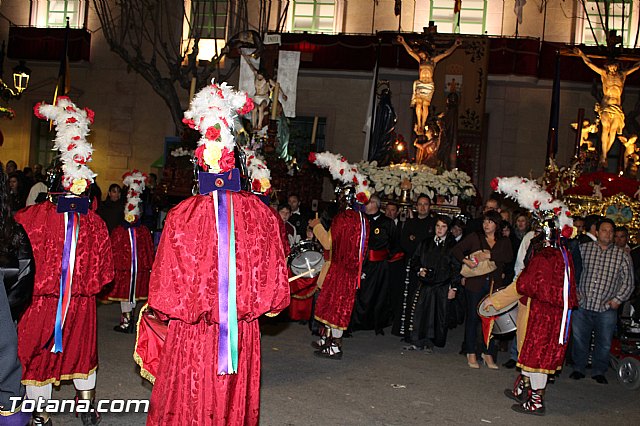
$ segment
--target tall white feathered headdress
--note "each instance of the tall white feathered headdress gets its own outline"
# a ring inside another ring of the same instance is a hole
[[[82,194],[93,181],[96,174],[85,165],[92,160],[93,147],[85,140],[89,132],[89,125],[93,124],[94,112],[88,108],[80,109],[66,96],[57,97],[57,105],[51,105],[43,102],[35,104],[34,111],[35,116],[43,120],[52,120],[56,130],[56,137],[54,141],[54,149],[60,151],[63,175],[62,180],[62,185],[65,190],[77,195]]]
[[[237,91],[225,83],[215,84],[212,79],[212,83],[201,90],[196,94],[191,102],[189,110],[185,111],[183,122],[191,128],[200,132],[202,136],[198,142],[198,147],[195,152],[198,163],[204,170],[219,173],[231,170],[235,165],[233,128],[236,117],[250,112],[254,107],[253,101],[246,93]]]
[[[317,165],[318,167],[327,168],[331,174],[333,178],[345,184],[354,186],[356,190],[356,200],[362,204],[366,204],[371,196],[371,192],[367,177],[360,173],[356,165],[351,164],[347,162],[346,158],[339,154],[336,154],[327,151],[320,153],[311,152],[309,155],[309,161]]]
[[[135,223],[141,216],[140,206],[141,202],[141,196],[145,188],[147,179],[147,175],[135,169],[128,172],[123,175],[123,185],[128,187],[127,196],[127,201],[125,205],[124,214],[125,220],[130,223]]]
[[[520,206],[531,211],[533,215],[540,219],[544,217],[547,213],[552,213],[555,217],[563,236],[570,238],[573,232],[573,221],[571,217],[571,213],[567,206],[561,201],[556,199],[533,180],[528,179],[515,176],[517,177],[497,177],[492,180],[491,185],[493,190],[503,194],[517,202]]]

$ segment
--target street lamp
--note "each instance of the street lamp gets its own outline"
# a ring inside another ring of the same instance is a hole
[[[13,68],[13,81],[14,89],[10,88],[0,77],[0,96],[4,101],[8,101],[12,99],[19,99],[22,93],[28,86],[31,70],[25,65],[25,61],[20,60],[18,65]]]

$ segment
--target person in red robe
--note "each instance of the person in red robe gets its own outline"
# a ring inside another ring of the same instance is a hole
[[[105,298],[110,301],[119,301],[121,305],[121,316],[119,325],[114,326],[114,331],[125,333],[134,333],[134,322],[132,318],[132,313],[136,306],[136,300],[147,300],[150,273],[154,257],[154,249],[153,240],[149,229],[140,223],[141,209],[141,195],[145,189],[146,175],[136,170],[134,170],[123,175],[124,185],[127,189],[127,199],[124,216],[126,223],[113,229],[110,236],[115,270],[115,278],[113,284]]]
[[[352,187],[347,187],[347,191],[341,200],[342,206],[341,210],[334,218],[328,233],[317,218],[309,222],[314,234],[322,244],[325,250],[331,250],[330,255],[331,262],[321,290],[316,303],[315,319],[326,326],[320,339],[311,344],[317,350],[314,354],[320,357],[336,359],[342,359],[342,335],[349,325],[350,320],[355,301],[356,292],[359,286],[362,264],[368,241],[369,231],[369,223],[362,213],[349,207],[353,201],[352,197],[354,192]]]
[[[544,398],[548,376],[561,369],[566,352],[569,335],[571,311],[577,306],[577,294],[572,256],[566,245],[575,232],[567,207],[537,185],[519,177],[495,179],[492,183],[493,188],[508,195],[530,210],[541,225],[540,241],[532,241],[530,248],[533,255],[522,272],[512,284],[488,297],[483,303],[484,309],[492,306],[499,310],[519,299],[517,320],[518,356],[517,366],[521,369],[513,388],[504,390],[506,396],[516,401],[512,406],[513,411],[526,414],[545,415]]]
[[[23,226],[32,244],[36,267],[33,300],[18,323],[17,331],[19,336],[18,355],[24,369],[22,382],[26,385],[28,399],[51,399],[52,385],[59,385],[61,381],[73,379],[78,399],[91,401],[92,406],[95,397],[96,371],[98,364],[96,324],[96,296],[114,276],[110,241],[105,222],[88,206],[89,200],[84,194],[95,176],[85,164],[90,160],[93,149],[85,139],[89,126],[93,121],[93,111],[78,108],[66,97],[59,97],[56,105],[37,104],[33,111],[38,118],[53,120],[57,133],[56,146],[61,152],[62,170],[64,174],[51,187],[50,200],[26,208],[16,213],[15,220]],[[80,413],[84,425],[99,424],[100,413],[93,411]],[[35,424],[51,424],[47,413],[34,413]]]
[[[171,210],[167,217],[151,275],[148,304],[158,317],[169,320],[164,344],[159,352],[154,387],[151,398],[147,425],[197,424],[202,425],[257,425],[259,421],[260,395],[260,331],[257,319],[264,314],[277,314],[289,304],[289,289],[283,236],[277,215],[255,195],[240,189],[240,175],[234,167],[235,157],[233,153],[231,128],[235,114],[219,116],[220,111],[250,112],[250,100],[224,84],[207,86],[195,96],[185,116],[188,124],[203,134],[196,156],[201,167],[214,173],[199,172],[200,194],[186,199]],[[267,187],[266,175],[252,187]],[[209,107],[216,104],[221,109]]]

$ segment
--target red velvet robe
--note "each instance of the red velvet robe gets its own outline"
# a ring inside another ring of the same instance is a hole
[[[90,209],[86,215],[80,215],[80,223],[70,305],[63,331],[63,353],[50,353],[53,341],[48,346],[44,347],[53,334],[59,294],[62,256],[65,230],[64,215],[56,212],[56,206],[48,201],[25,208],[16,214],[15,219],[24,227],[32,244],[36,266],[33,300],[18,324],[19,347],[18,354],[23,367],[23,383],[30,385],[59,384],[60,380],[86,377],[97,368],[96,313],[96,296],[105,284],[111,281],[114,275],[110,242],[106,226],[102,219]]]
[[[260,332],[257,318],[266,313],[278,313],[289,304],[289,288],[282,236],[276,215],[254,195],[241,192],[232,194],[236,229],[237,301],[239,353],[237,374],[217,375],[219,330],[217,242],[213,200],[211,195],[194,196],[182,202],[169,212],[152,271],[149,294],[149,306],[170,319],[166,340],[160,356],[147,425],[197,424],[202,425],[253,425],[259,422],[260,357]]]
[[[359,213],[349,209],[341,212],[336,215],[332,222],[330,231],[331,235],[331,263],[316,303],[315,319],[331,327],[344,330],[348,327],[354,303],[358,280],[362,263],[359,258],[361,231],[361,222]],[[365,251],[368,242],[369,230],[369,221],[365,219],[364,223],[366,228]]]
[[[110,236],[115,272],[115,277],[113,285],[107,294],[106,299],[114,301],[128,301],[129,297],[131,274],[131,245],[129,237],[129,229],[122,226],[119,226],[112,231]],[[137,273],[135,300],[146,299],[148,294],[149,279],[154,257],[154,246],[150,231],[143,225],[134,228],[135,232],[137,255]]]
[[[518,366],[527,371],[551,374],[562,367],[567,346],[559,343],[559,338],[563,307],[564,261],[560,250],[552,248],[545,248],[534,256],[519,277],[516,284],[518,293],[530,299],[526,332],[519,355]],[[577,291],[573,274],[571,272],[568,304],[570,309],[574,309],[577,305]],[[571,269],[573,273],[573,263],[569,252],[568,255]]]

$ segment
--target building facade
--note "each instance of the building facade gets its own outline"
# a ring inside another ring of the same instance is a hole
[[[207,25],[211,49],[220,49],[240,25],[257,31],[339,34],[374,34],[381,32],[421,33],[433,20],[440,34],[452,33],[526,40],[538,46],[540,41],[559,45],[589,43],[604,37],[598,11],[603,12],[606,3],[575,0],[548,2],[541,9],[537,2],[527,2],[521,12],[522,21],[518,22],[515,0],[464,0],[459,14],[454,13],[454,0],[294,0],[269,3],[257,0],[218,0],[214,2],[186,2],[187,17],[191,7],[215,7],[215,14]],[[98,181],[103,188],[119,180],[123,172],[133,167],[150,172],[152,163],[164,154],[164,137],[175,135],[175,128],[167,107],[143,78],[129,69],[126,63],[110,49],[95,11],[95,2],[83,0],[35,1],[3,0],[0,4],[0,13],[5,18],[0,25],[0,38],[8,40],[10,25],[49,28],[63,28],[68,17],[71,28],[83,29],[90,37],[90,56],[70,63],[70,97],[80,106],[95,109],[96,118],[89,137],[96,150],[91,167],[99,174]],[[513,72],[489,73],[486,80],[485,106],[486,128],[481,192],[487,193],[490,178],[497,175],[539,175],[544,168],[552,82],[548,75],[538,72],[550,56],[536,54],[531,73],[522,73],[514,66]],[[322,117],[324,148],[344,154],[351,162],[362,159],[365,142],[364,124],[370,110],[370,99],[375,68],[364,69],[356,63],[337,69],[324,69],[305,65],[304,53],[298,80],[296,114],[300,117]],[[8,105],[16,111],[15,119],[0,121],[4,142],[0,150],[0,161],[15,160],[21,168],[47,159],[47,127],[33,117],[32,106],[42,100],[51,102],[60,67],[60,60],[28,60],[32,73],[30,84],[20,100],[11,100]],[[585,108],[587,117],[593,118],[592,82],[567,79],[561,85],[558,163],[566,163],[573,153],[575,132],[568,125],[575,120],[578,108]],[[410,141],[413,116],[409,105],[417,69],[416,65],[379,67],[377,76],[390,82],[392,101],[398,116],[397,131]],[[611,9],[609,27],[619,29],[626,47],[636,46],[639,11],[637,1],[606,2]],[[632,111],[639,97],[635,82],[630,78],[625,91],[624,106],[626,111]],[[20,57],[16,52],[4,60],[5,76]],[[180,91],[182,102],[187,107],[188,91]],[[446,60],[440,66],[443,74],[450,73]],[[230,77],[230,84],[237,84],[237,72]],[[233,60],[228,60],[223,66],[231,70]],[[445,83],[436,77],[436,90]],[[582,63],[574,62],[586,72],[590,72]],[[494,51],[500,44],[489,44]],[[246,11],[239,17],[234,11]]]

